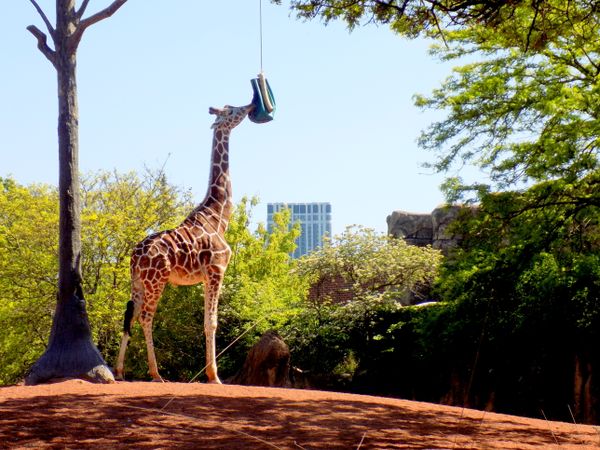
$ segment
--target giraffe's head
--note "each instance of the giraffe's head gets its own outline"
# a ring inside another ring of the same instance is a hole
[[[210,128],[215,129],[224,129],[231,130],[241,123],[243,120],[254,107],[252,104],[244,106],[237,107],[226,105],[222,108],[209,107],[209,113],[216,115],[215,121]]]

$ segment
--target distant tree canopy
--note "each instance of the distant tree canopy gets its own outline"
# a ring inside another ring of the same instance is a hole
[[[349,291],[349,298],[361,302],[388,300],[396,301],[408,295],[420,286],[431,284],[437,275],[437,271],[442,259],[441,253],[429,247],[419,247],[408,245],[404,240],[391,237],[360,226],[349,226],[341,235],[328,239],[322,247],[302,258],[299,262],[298,271],[306,276],[316,286],[325,281],[339,279],[344,283],[342,290]],[[333,292],[318,296],[317,302],[337,301],[333,297],[344,292]]]
[[[0,384],[15,382],[41,353],[48,338],[51,322],[51,316],[55,302],[58,265],[56,256],[58,251],[58,209],[56,189],[47,186],[37,185],[26,187],[9,178],[0,179],[0,360],[2,364],[0,371]]]

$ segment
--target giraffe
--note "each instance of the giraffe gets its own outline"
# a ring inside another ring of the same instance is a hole
[[[206,341],[206,372],[209,383],[221,383],[217,373],[215,335],[217,324],[218,299],[224,274],[232,252],[224,238],[233,206],[231,195],[231,182],[229,172],[229,138],[231,130],[241,123],[252,109],[253,105],[238,107],[226,105],[221,109],[209,107],[209,113],[217,116],[211,127],[214,131],[213,136],[209,184],[205,198],[177,228],[151,234],[135,246],[131,258],[131,297],[125,313],[124,330],[116,368],[116,378],[123,380],[124,359],[131,332],[131,325],[137,320],[141,323],[146,343],[149,371],[153,381],[163,381],[158,371],[152,335],[153,318],[161,295],[166,284],[179,285],[194,285],[202,282],[204,286],[204,329]]]

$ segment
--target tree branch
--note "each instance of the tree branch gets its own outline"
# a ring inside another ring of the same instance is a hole
[[[47,36],[40,30],[34,25],[31,25],[26,28],[35,36],[38,42],[37,47],[48,60],[52,63],[55,68],[57,68],[56,59],[56,54],[47,44]]]
[[[51,37],[54,39],[55,35],[55,31],[47,17],[44,12],[35,0],[30,0],[30,1],[33,5],[41,17],[45,24]]]
[[[95,14],[81,21],[78,27],[81,30],[82,34],[84,30],[90,26],[100,21],[110,17],[128,1],[126,0],[115,0],[109,6]]]
[[[71,46],[75,48],[77,47],[85,30],[92,25],[100,21],[110,17],[125,4],[128,0],[114,0],[109,6],[85,19],[80,21],[75,31],[72,36],[72,42]],[[84,12],[90,0],[84,0],[79,11],[77,12],[78,16]]]
[[[438,20],[435,10],[434,6],[432,5],[430,9],[430,11],[434,21],[434,23],[438,31],[438,33],[442,40],[447,50],[451,49],[450,48],[443,32]]]
[[[85,12],[90,0],[84,0],[82,4],[77,12],[77,16],[80,20],[81,18]]]
[[[537,0],[534,4],[535,9],[535,13],[529,28],[526,40],[525,51],[526,52],[528,51],[531,43],[531,39],[532,35],[536,22],[539,12],[540,6],[538,1]]]

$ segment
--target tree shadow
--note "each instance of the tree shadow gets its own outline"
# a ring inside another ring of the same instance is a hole
[[[0,404],[0,448],[122,448],[256,449],[278,448],[287,449],[357,449],[377,449],[548,448],[589,445],[597,448],[598,437],[590,427],[568,432],[552,431],[542,422],[537,426],[512,420],[510,416],[497,416],[486,425],[484,413],[479,413],[479,417],[450,408],[427,411],[417,404],[412,408],[372,401],[367,397],[352,401],[320,400],[306,400],[294,401],[277,397],[228,397],[213,395],[119,397],[108,395],[64,395],[8,400]]]

